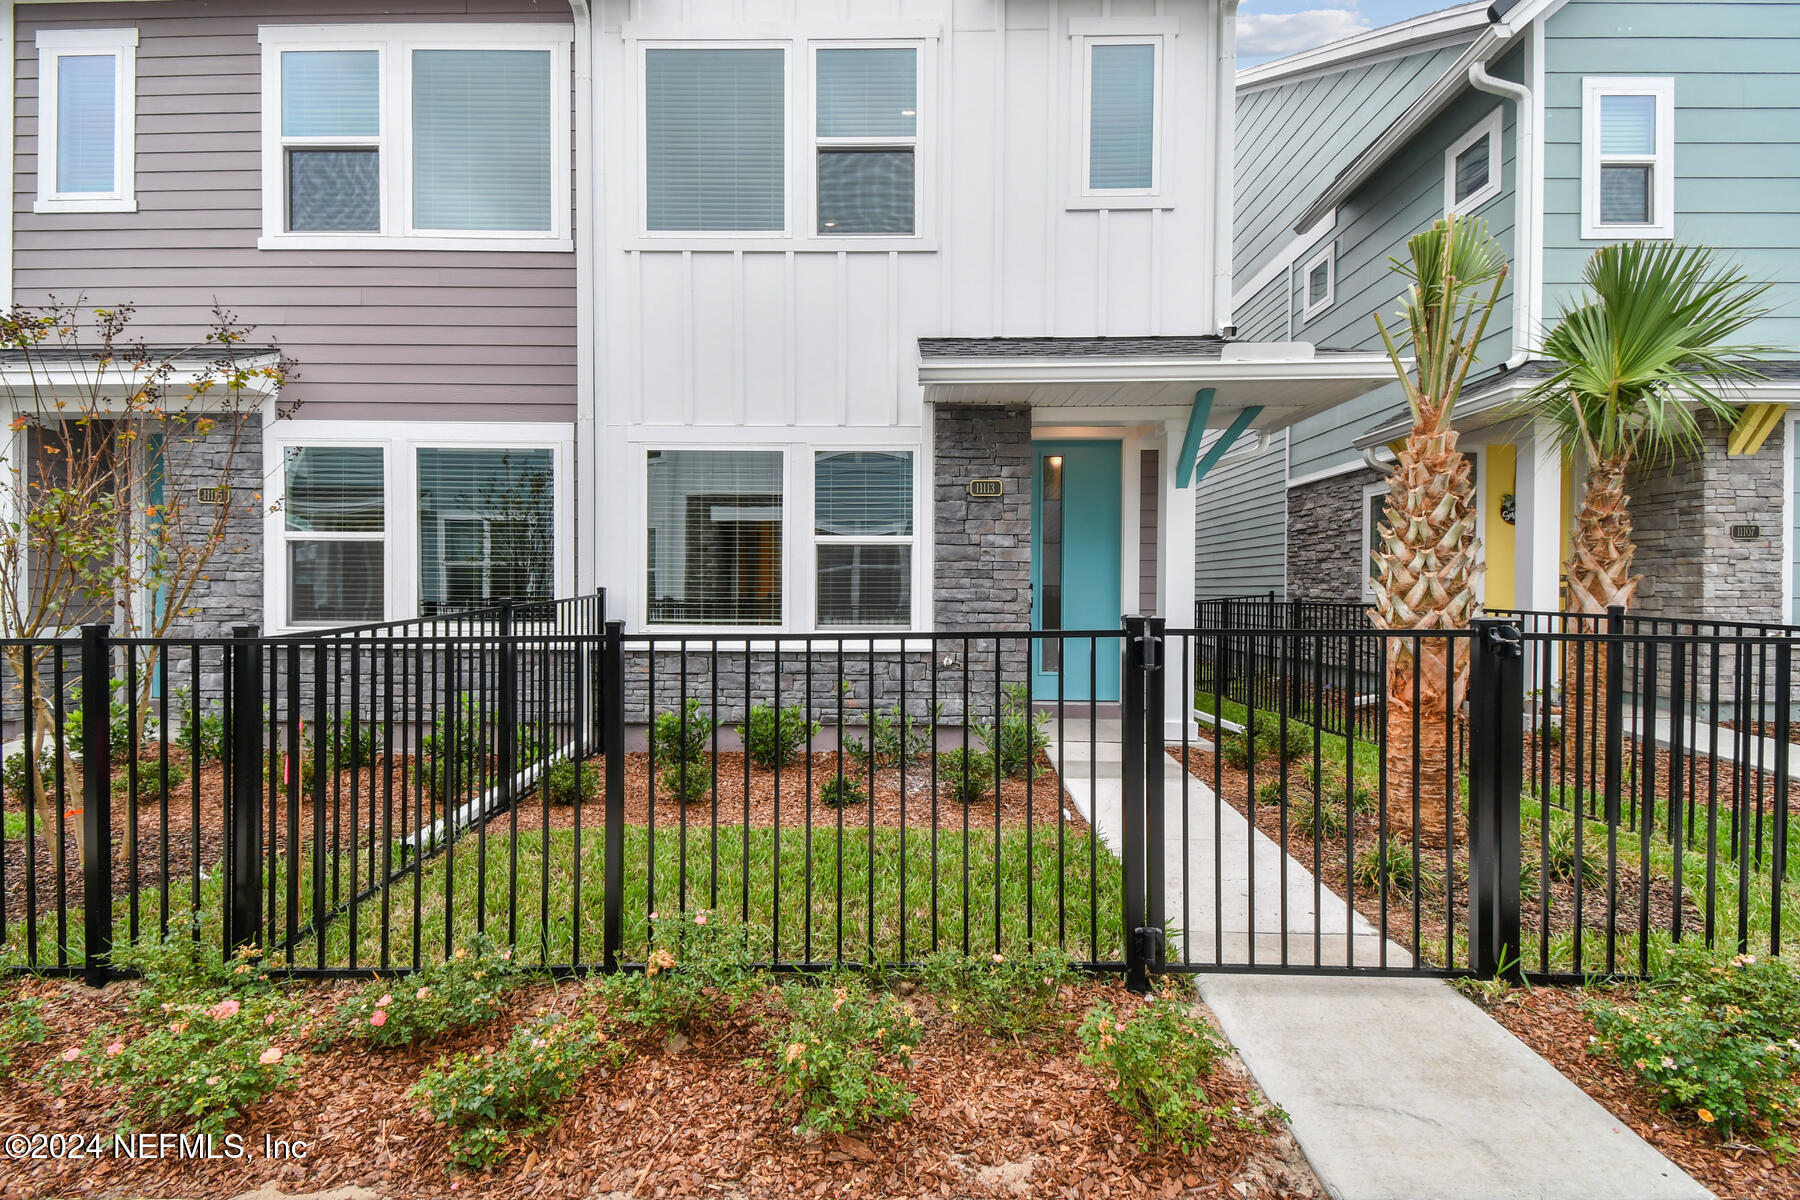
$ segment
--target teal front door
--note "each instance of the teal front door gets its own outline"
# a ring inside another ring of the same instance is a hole
[[[1121,590],[1122,444],[1118,441],[1035,441],[1032,542],[1033,628],[1041,630],[1112,630],[1121,627]],[[1032,693],[1038,701],[1117,701],[1119,697],[1119,639],[1041,639],[1034,643]]]

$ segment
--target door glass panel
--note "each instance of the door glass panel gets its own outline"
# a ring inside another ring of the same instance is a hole
[[[1042,629],[1057,630],[1062,627],[1063,575],[1063,457],[1058,454],[1044,457],[1041,509],[1042,532],[1041,537],[1042,559],[1040,581],[1042,592]],[[1042,669],[1048,673],[1060,670],[1060,640],[1047,637],[1042,643]]]

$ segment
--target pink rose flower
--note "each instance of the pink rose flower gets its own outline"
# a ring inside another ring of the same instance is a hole
[[[707,922],[707,915],[703,912],[696,915],[695,921],[696,925],[704,926]]]
[[[392,1005],[393,1001],[391,994],[385,994],[376,1001],[376,1008],[384,1008]]]
[[[264,1026],[273,1026],[276,1019],[274,1014],[270,1013],[265,1016]]]
[[[428,998],[432,992],[429,986],[422,986],[417,990],[415,998],[422,1001]]]
[[[116,1057],[121,1054],[124,1048],[122,1041],[115,1041],[105,1046],[105,1054],[109,1057]]]
[[[207,1015],[214,1020],[224,1020],[234,1016],[240,1011],[241,1005],[237,999],[226,999],[214,1005],[207,1011]]]
[[[375,1027],[380,1027],[386,1024],[387,1018],[387,1014],[385,1010],[377,1009],[370,1019],[370,1024]]]
[[[81,1057],[82,1051],[79,1046],[69,1046],[62,1054],[63,1061],[67,1062],[71,1062],[75,1061]]]
[[[259,1057],[259,1064],[270,1065],[280,1062],[283,1055],[282,1051],[277,1047],[272,1046],[264,1050]]]

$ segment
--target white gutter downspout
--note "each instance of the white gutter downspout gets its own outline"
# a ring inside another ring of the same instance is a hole
[[[1515,216],[1512,282],[1514,290],[1513,351],[1506,364],[1508,371],[1522,366],[1531,356],[1533,333],[1532,299],[1536,282],[1533,276],[1533,248],[1537,240],[1536,225],[1541,208],[1541,179],[1535,168],[1535,102],[1530,87],[1490,75],[1480,60],[1469,65],[1468,80],[1475,89],[1513,100],[1515,109]]]
[[[594,177],[594,134],[595,122],[592,26],[588,0],[570,0],[574,22],[575,118],[575,190],[574,241],[576,266],[577,406],[575,437],[576,538],[574,546],[576,589],[584,593],[596,586],[599,533],[597,506],[598,457],[596,376],[597,372],[595,302],[598,288],[596,211]]]
[[[1218,7],[1217,38],[1217,117],[1215,129],[1214,200],[1215,224],[1213,309],[1215,326],[1222,336],[1235,336],[1233,305],[1233,259],[1235,116],[1235,31],[1238,0],[1220,0]]]

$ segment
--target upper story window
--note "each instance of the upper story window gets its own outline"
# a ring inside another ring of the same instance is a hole
[[[1335,266],[1334,261],[1335,243],[1329,243],[1306,264],[1304,271],[1303,319],[1310,321],[1334,303]]]
[[[1502,112],[1496,107],[1474,127],[1450,145],[1445,154],[1445,210],[1447,214],[1472,212],[1499,194],[1502,185],[1501,144]]]
[[[648,48],[645,57],[645,126],[646,228],[653,232],[725,232],[780,233],[786,230],[786,50],[780,47],[712,48]]]
[[[1674,80],[1669,78],[1587,78],[1583,80],[1583,238],[1672,238],[1674,197]]]
[[[1160,168],[1158,152],[1160,117],[1159,91],[1160,41],[1123,38],[1091,38],[1085,43],[1086,103],[1084,190],[1088,195],[1112,194],[1147,195],[1156,193]]]
[[[918,51],[912,47],[818,48],[815,59],[817,232],[823,236],[882,234],[911,236],[916,230],[916,160],[918,120]]]
[[[106,212],[135,211],[134,178],[135,74],[136,29],[88,30],[41,30],[36,37],[39,67],[38,189],[34,212]]]
[[[408,245],[423,248],[555,250],[569,249],[569,189],[568,32],[555,26],[263,27],[264,81],[264,248],[311,248]]]

